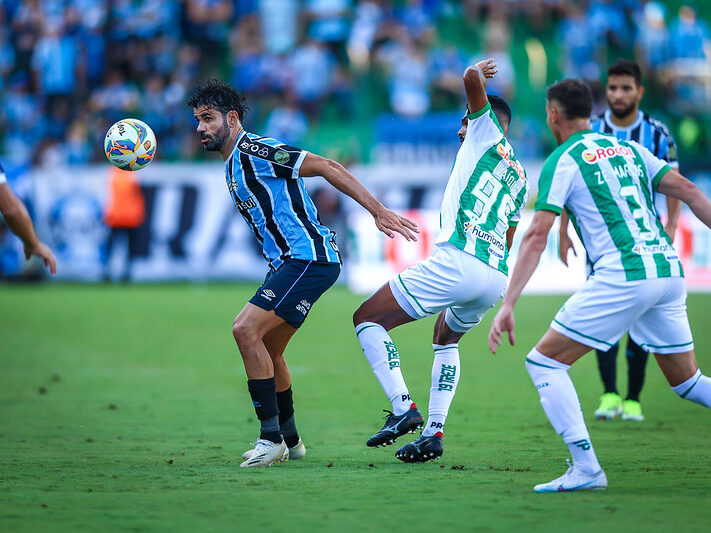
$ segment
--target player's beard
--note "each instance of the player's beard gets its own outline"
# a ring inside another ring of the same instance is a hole
[[[622,108],[614,108],[608,100],[608,106],[612,114],[617,118],[622,119],[627,117],[634,112],[637,104],[633,103],[626,107]]]
[[[223,124],[215,135],[206,134],[208,133],[201,134],[201,139],[208,139],[207,143],[203,143],[204,148],[208,151],[220,151],[230,135],[230,130],[226,120],[223,119]]]

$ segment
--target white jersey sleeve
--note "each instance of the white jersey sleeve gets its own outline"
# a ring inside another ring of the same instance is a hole
[[[663,176],[671,168],[668,162],[655,156],[644,146],[634,141],[628,141],[629,144],[637,151],[645,166],[647,176],[649,180],[649,186],[651,190],[656,190],[659,182]]]
[[[541,171],[538,186],[538,196],[535,205],[535,210],[548,210],[560,215],[564,207],[571,190],[575,175],[579,172],[578,166],[572,158],[566,153],[565,149],[560,149],[566,145],[561,145],[546,160]]]

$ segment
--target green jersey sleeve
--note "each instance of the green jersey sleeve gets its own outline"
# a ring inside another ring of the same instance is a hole
[[[577,166],[575,165],[571,166],[569,161],[570,157],[563,145],[551,154],[546,160],[542,168],[538,184],[538,196],[535,205],[535,211],[546,210],[551,211],[559,215],[561,214],[569,193],[574,173]]]

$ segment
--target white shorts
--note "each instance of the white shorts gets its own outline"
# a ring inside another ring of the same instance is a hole
[[[459,333],[464,333],[479,323],[486,312],[493,307],[506,291],[508,279],[506,275],[468,253],[464,252],[449,243],[443,243],[435,246],[433,255],[409,268],[391,280],[389,286],[397,302],[406,313],[414,319],[418,319],[433,315],[446,309],[445,320],[450,329]]]
[[[564,305],[551,323],[551,328],[576,341],[598,350],[607,351],[628,331],[631,338],[646,351],[661,354],[685,352],[693,349],[693,340],[687,316],[685,279],[678,277],[630,281],[612,281],[593,275],[585,283]]]

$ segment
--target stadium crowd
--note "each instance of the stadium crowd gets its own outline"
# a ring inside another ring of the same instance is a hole
[[[185,108],[185,94],[198,79],[210,75],[224,76],[247,95],[251,108],[247,126],[295,144],[327,123],[370,123],[379,113],[390,112],[405,117],[421,117],[432,111],[461,108],[461,74],[467,63],[485,56],[495,56],[501,73],[489,89],[512,100],[514,109],[528,97],[539,109],[544,87],[555,75],[583,77],[599,88],[607,64],[618,55],[634,55],[643,64],[650,81],[661,89],[659,101],[688,103],[675,108],[688,113],[696,105],[709,104],[708,64],[711,58],[708,29],[691,4],[672,11],[659,2],[596,0],[569,2],[561,0],[404,0],[396,2],[365,0],[4,0],[0,5],[0,127],[3,159],[16,163],[47,164],[83,163],[101,160],[103,136],[110,123],[130,115],[150,123],[159,140],[161,160],[189,159],[202,156],[191,115]],[[530,72],[514,69],[513,41],[524,41]],[[522,78],[533,87],[532,91],[521,89]],[[551,38],[556,44],[554,56],[548,45]],[[541,134],[527,137],[540,143]],[[542,109],[536,111],[540,125]]]

